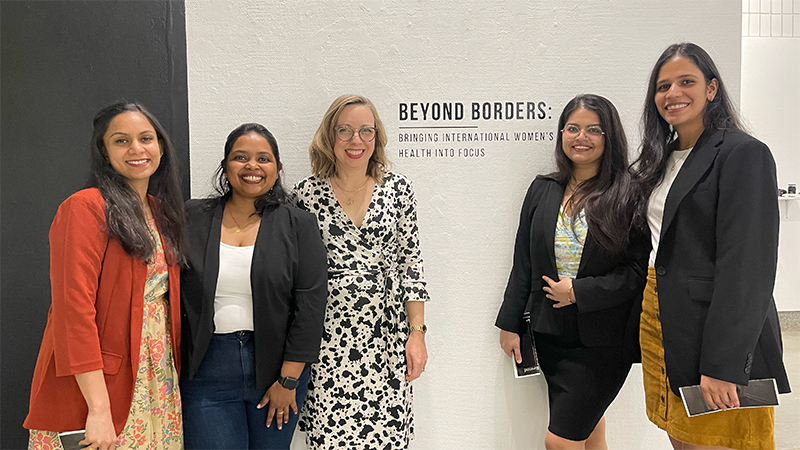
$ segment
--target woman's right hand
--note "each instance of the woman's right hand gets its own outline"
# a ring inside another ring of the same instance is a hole
[[[500,333],[500,345],[503,350],[509,357],[513,357],[517,363],[521,363],[522,361],[520,350],[520,339],[518,334],[509,331],[501,330]]]
[[[114,450],[117,438],[110,409],[95,411],[90,411],[87,417],[85,428],[85,439],[78,443],[91,449],[106,450]]]
[[[724,411],[730,408],[739,408],[740,404],[735,384],[725,381],[706,376],[701,374],[701,379],[700,386],[706,403],[713,408]]]

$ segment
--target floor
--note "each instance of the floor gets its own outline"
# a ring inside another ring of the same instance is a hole
[[[792,389],[792,393],[779,396],[780,406],[775,409],[775,438],[777,450],[790,449],[800,449],[800,330],[796,330],[782,332],[784,344],[784,360],[788,373]]]

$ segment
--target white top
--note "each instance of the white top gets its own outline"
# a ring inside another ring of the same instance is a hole
[[[219,263],[219,270],[214,303],[214,313],[215,334],[229,333],[237,331],[253,331],[253,305],[251,283],[250,277],[254,246],[237,247],[220,242]]]
[[[666,199],[673,183],[693,148],[685,150],[676,150],[671,153],[667,162],[667,169],[661,183],[654,189],[649,198],[647,214],[647,221],[650,229],[652,248],[649,259],[649,267],[655,267],[655,261],[659,243],[665,205]]]

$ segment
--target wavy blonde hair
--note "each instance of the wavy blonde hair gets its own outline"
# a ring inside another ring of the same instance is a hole
[[[333,101],[324,116],[310,144],[309,149],[312,171],[319,178],[329,178],[336,175],[336,161],[334,151],[334,146],[336,138],[334,128],[344,108],[354,104],[363,105],[370,109],[373,115],[377,132],[374,151],[368,163],[367,170],[367,175],[371,176],[377,183],[382,184],[385,173],[390,169],[391,165],[386,156],[385,149],[387,138],[384,126],[372,102],[361,95],[346,94],[339,97]]]

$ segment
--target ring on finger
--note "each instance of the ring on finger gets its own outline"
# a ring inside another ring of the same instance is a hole
[[[277,411],[278,416],[279,415],[283,415],[284,413],[284,411]]]

